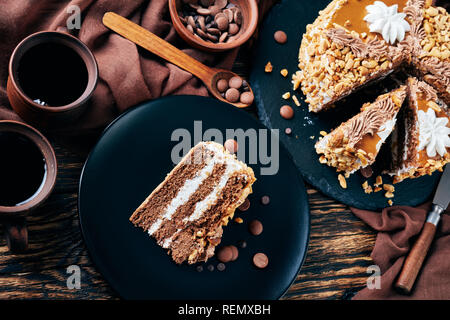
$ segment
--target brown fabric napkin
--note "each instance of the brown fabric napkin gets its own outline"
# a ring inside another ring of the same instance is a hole
[[[98,62],[100,78],[89,109],[77,123],[67,129],[68,133],[76,134],[92,129],[102,128],[126,109],[141,102],[163,96],[185,94],[207,96],[208,92],[199,80],[190,74],[142,49],[138,49],[133,43],[108,30],[102,23],[102,17],[105,12],[112,11],[128,18],[146,28],[207,65],[220,68],[231,69],[238,50],[234,50],[219,54],[212,54],[193,49],[180,39],[172,25],[166,0],[74,0],[70,1],[42,0],[38,1],[20,0],[1,0],[0,9],[0,119],[20,119],[10,108],[6,93],[9,58],[14,48],[23,38],[37,31],[56,30],[60,27],[65,27],[67,19],[73,14],[66,11],[72,5],[76,5],[82,10],[82,28],[73,33],[92,50]],[[264,0],[261,6],[261,14],[269,9],[274,0]]]
[[[450,299],[450,218],[448,209],[441,217],[434,240],[417,279],[411,295],[405,296],[397,293],[393,286],[401,270],[403,263],[417,236],[420,233],[431,205],[428,203],[416,208],[401,206],[395,206],[386,208],[381,212],[374,212],[352,208],[350,208],[353,213],[378,232],[374,248],[371,254],[374,264],[379,266],[381,270],[381,289],[373,289],[365,288],[356,294],[353,299]]]

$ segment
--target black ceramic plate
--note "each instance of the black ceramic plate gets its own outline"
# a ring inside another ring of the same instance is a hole
[[[373,85],[347,99],[343,102],[345,106],[339,106],[332,110],[318,114],[309,113],[301,91],[294,93],[301,101],[301,107],[296,107],[292,100],[285,101],[281,97],[284,92],[292,92],[291,75],[298,70],[298,52],[302,36],[306,29],[306,25],[313,22],[318,15],[319,10],[324,9],[329,2],[328,0],[303,1],[293,0],[283,0],[270,11],[261,29],[251,74],[250,82],[254,91],[260,119],[268,128],[279,128],[282,132],[280,139],[291,153],[295,164],[299,169],[305,180],[326,194],[348,205],[365,209],[377,210],[387,206],[387,200],[384,196],[384,192],[365,194],[361,186],[365,180],[359,172],[354,174],[347,180],[348,188],[343,190],[339,184],[335,170],[325,165],[319,163],[314,146],[319,137],[322,130],[329,132],[357,112],[364,102],[373,101],[375,97],[396,83],[389,79]],[[435,174],[417,179],[409,179],[395,185],[395,193],[394,204],[415,206],[424,202],[429,198],[437,183],[440,173]],[[279,108],[285,104],[289,104],[295,109],[295,117],[291,120],[284,120],[279,113]],[[288,42],[283,45],[277,44],[272,37],[276,30],[284,30],[288,36]],[[264,67],[269,60],[275,68],[270,75],[264,72]],[[284,78],[279,74],[282,68],[287,68],[289,72],[288,78]],[[369,182],[372,186],[376,176],[382,169],[375,166],[375,173]],[[292,128],[293,133],[289,136],[283,133],[286,127]],[[392,181],[389,176],[383,175],[384,182],[388,184]]]
[[[83,234],[92,258],[103,275],[120,296],[128,299],[279,299],[294,280],[305,257],[309,233],[309,215],[307,197],[303,183],[288,153],[281,147],[278,175],[260,176],[261,164],[249,165],[254,169],[257,180],[250,196],[251,208],[242,214],[238,209],[236,214],[244,219],[243,224],[232,222],[224,229],[222,244],[226,245],[235,244],[242,240],[247,241],[247,248],[240,249],[239,258],[234,262],[227,263],[225,271],[208,271],[207,265],[217,266],[218,262],[214,256],[204,265],[204,272],[196,272],[197,265],[176,265],[161,247],[142,230],[135,227],[128,220],[132,213],[174,166],[171,159],[171,150],[179,142],[171,141],[172,132],[178,128],[185,128],[193,135],[194,121],[202,120],[203,133],[210,128],[216,128],[225,134],[225,129],[266,129],[248,113],[212,99],[192,96],[176,96],[145,103],[124,114],[109,126],[87,160],[81,178],[79,194],[79,213]],[[270,260],[267,269],[259,270],[252,263],[252,256],[258,252],[265,252]],[[256,237],[249,234],[247,223],[256,218],[264,224],[264,233]],[[264,207],[259,200],[264,194],[270,196],[270,204]]]

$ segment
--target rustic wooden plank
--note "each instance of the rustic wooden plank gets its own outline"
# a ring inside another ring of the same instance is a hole
[[[66,284],[67,278],[66,268],[58,268],[50,270],[44,270],[38,273],[34,272],[16,273],[5,275],[0,275],[0,299],[117,299],[117,297],[108,285],[93,267],[89,267],[83,266],[81,274],[81,289],[69,289]]]

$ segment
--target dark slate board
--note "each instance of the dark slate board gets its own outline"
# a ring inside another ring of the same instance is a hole
[[[388,206],[383,190],[377,193],[365,194],[361,186],[366,179],[358,172],[347,179],[348,189],[342,189],[339,184],[335,170],[325,165],[320,164],[314,146],[320,135],[321,130],[329,132],[334,128],[357,112],[363,103],[374,100],[376,96],[395,86],[397,82],[391,77],[368,87],[346,99],[344,108],[338,108],[319,114],[309,113],[303,95],[300,91],[295,93],[301,103],[300,107],[295,106],[292,99],[286,101],[281,98],[282,93],[292,92],[291,76],[298,68],[298,51],[303,33],[306,29],[306,25],[313,22],[317,16],[319,11],[325,8],[329,1],[325,0],[308,1],[288,0],[283,0],[270,11],[261,28],[253,62],[250,80],[255,96],[260,120],[268,127],[280,129],[280,140],[291,153],[295,163],[306,181],[327,195],[347,205],[370,210],[377,210]],[[416,179],[408,179],[395,185],[395,196],[393,200],[395,205],[408,205],[415,206],[426,201],[433,192],[441,174],[436,172],[431,176],[427,176]],[[291,120],[284,120],[279,114],[279,108],[285,104],[289,104],[295,109],[295,117]],[[283,45],[277,44],[272,37],[276,30],[284,30],[288,36],[288,42]],[[374,165],[375,174],[368,180],[372,186],[376,176],[380,171],[381,164]],[[269,74],[264,72],[264,67],[269,60],[274,66],[273,72]],[[288,78],[284,78],[279,74],[282,68],[287,68],[289,72]],[[383,183],[391,183],[392,179],[387,175],[383,175]],[[293,128],[290,137],[284,133],[286,127]],[[401,80],[402,76],[397,74],[396,78]]]

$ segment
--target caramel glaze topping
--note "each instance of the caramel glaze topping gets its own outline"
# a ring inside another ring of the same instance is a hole
[[[370,33],[368,23],[363,19],[367,15],[367,11],[364,8],[369,5],[372,5],[376,0],[347,0],[336,12],[329,25],[330,28],[334,27],[334,23],[346,28],[346,29],[350,31],[354,31],[360,33],[364,32],[368,34]],[[398,12],[402,12],[406,4],[407,0],[381,0],[388,6],[398,4]],[[376,35],[382,38],[380,34]]]
[[[375,109],[377,114],[379,115],[379,119],[382,122],[376,126],[378,127],[377,131],[382,123],[384,123],[388,120],[393,118],[395,114],[400,108],[406,95],[404,86],[391,95],[386,96],[382,99],[376,101],[374,104],[378,104],[378,107]],[[378,134],[375,134],[376,132],[367,132],[362,138],[355,146],[355,150],[361,149],[369,155],[375,156],[378,152],[377,147],[376,147],[378,143],[381,139]],[[391,100],[394,95],[398,96],[395,100]],[[370,121],[371,119],[364,118],[363,121]]]

